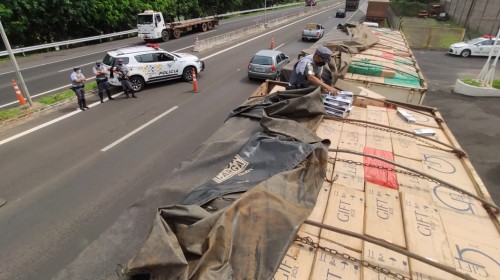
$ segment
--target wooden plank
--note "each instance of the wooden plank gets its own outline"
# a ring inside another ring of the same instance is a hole
[[[411,275],[413,280],[464,280],[461,278],[453,275],[446,272],[442,270],[410,258]],[[450,267],[453,268],[454,266]]]
[[[352,280],[361,279],[361,272],[360,265],[356,262],[349,261],[337,255],[334,255],[323,250],[317,250],[313,266],[313,270],[309,278],[312,280],[326,280],[339,279]],[[336,250],[340,253],[347,254],[357,259],[361,259],[361,254],[342,247],[327,240],[320,239],[320,246]]]
[[[409,251],[437,262],[441,264],[453,267],[453,261],[445,232],[437,207],[431,198],[429,199],[413,194],[407,193],[402,193],[403,218],[405,227],[405,232],[407,243],[407,247]]]
[[[365,202],[364,193],[360,191],[356,190],[334,183],[331,190],[326,211],[323,222],[324,224],[362,234],[363,232]],[[361,252],[362,246],[362,240],[344,235],[335,232],[322,229],[320,235],[321,239],[326,239],[356,251]]]
[[[314,248],[302,243],[298,242],[293,242],[288,249],[288,250],[276,272],[272,280],[306,279],[310,279],[309,278],[314,260],[315,251]],[[302,237],[310,237],[314,242],[318,242],[318,238],[299,231],[298,235]]]
[[[331,183],[324,181],[322,187],[317,198],[316,204],[311,213],[307,219],[315,222],[322,223],[324,219],[325,212],[327,207],[328,199],[330,195]],[[309,234],[316,237],[319,237],[321,229],[317,227],[307,224],[303,224],[300,229],[300,230]]]
[[[403,224],[400,200],[399,192],[396,190],[380,186],[367,182],[365,184],[366,189],[365,194],[366,207],[365,214],[365,234],[376,238],[381,239],[403,248],[406,247]]]
[[[410,277],[409,262],[406,256],[368,242],[363,242],[363,259],[371,264],[377,265],[381,267],[385,268],[394,273],[397,273],[407,277]],[[382,273],[379,273],[370,268],[364,267],[362,269],[363,276],[362,280],[393,280],[394,278]]]
[[[355,163],[363,163],[363,158],[362,156],[345,153],[337,153],[337,158],[345,160],[351,160],[351,163],[342,161],[336,161],[335,163],[333,175],[334,182],[337,184],[343,185],[347,187],[361,191],[364,191],[364,171],[363,166]]]

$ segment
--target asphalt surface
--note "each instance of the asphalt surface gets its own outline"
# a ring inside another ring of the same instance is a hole
[[[207,69],[198,79],[200,94],[192,94],[190,84],[174,81],[149,86],[134,100],[121,98],[93,106],[89,111],[79,113],[67,119],[0,147],[2,182],[0,186],[0,196],[9,200],[0,210],[0,279],[117,279],[114,270],[117,263],[125,263],[137,252],[149,224],[144,222],[146,228],[129,228],[144,194],[163,183],[174,168],[190,157],[198,145],[211,135],[222,123],[230,110],[242,103],[261,82],[247,80],[245,69],[251,55],[260,49],[268,47],[273,33],[206,59]],[[427,51],[413,50],[430,88],[423,104],[438,108],[453,133],[470,157],[473,164],[498,205],[500,201],[499,186],[499,140],[498,111],[500,98],[475,98],[452,94],[451,89],[457,77],[475,77],[487,59],[483,58],[464,59],[447,55],[442,51]],[[275,33],[275,46],[292,57],[310,44],[300,40],[300,31],[305,21],[298,22]],[[76,104],[71,104],[47,115],[0,129],[2,139],[75,111]],[[101,149],[157,116],[175,107],[173,111],[149,127],[106,152]],[[173,191],[158,204],[151,205],[151,218],[157,205],[177,204],[187,190]],[[333,10],[329,13],[324,13],[304,21],[313,20],[323,24],[328,30],[337,25]],[[121,237],[124,227],[136,236],[136,240],[128,240]],[[226,48],[222,47],[196,56],[208,57]],[[164,45],[180,44],[175,48],[184,48],[182,38]],[[92,61],[82,49],[77,52],[82,55],[81,61]],[[39,61],[31,59],[27,63],[41,64],[46,58],[41,57]],[[106,50],[89,48],[87,52],[101,52]],[[71,55],[60,52],[62,61]],[[94,95],[92,102],[98,101]],[[125,218],[124,213],[132,215]]]
[[[415,50],[413,52],[421,68],[429,87],[429,90],[424,100],[423,105],[437,108],[462,148],[466,151],[473,165],[496,204],[500,206],[500,97],[472,97],[453,93],[453,87],[457,78],[476,78],[488,59],[484,57],[476,57],[464,58],[448,55],[445,51]],[[500,79],[500,71],[497,70],[495,74],[496,79]]]

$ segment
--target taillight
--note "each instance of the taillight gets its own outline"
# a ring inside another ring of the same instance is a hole
[[[248,66],[248,69],[251,69],[251,64],[249,62]]]
[[[317,30],[316,35],[318,35],[319,37],[320,33],[319,30],[318,32]]]
[[[271,67],[271,72],[275,72],[276,70],[276,68],[273,64]]]

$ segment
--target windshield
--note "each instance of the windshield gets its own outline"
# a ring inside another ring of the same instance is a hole
[[[138,15],[137,18],[137,24],[153,24],[153,15]]]
[[[467,41],[466,42],[466,43],[471,44],[475,44],[480,42],[484,40],[484,38],[477,38]]]

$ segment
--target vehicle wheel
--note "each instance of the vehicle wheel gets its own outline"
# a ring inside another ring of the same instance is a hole
[[[207,23],[202,23],[201,28],[202,32],[206,32],[208,28]]]
[[[208,22],[207,24],[208,30],[211,30],[213,26],[212,27],[212,22]]]
[[[132,87],[136,93],[137,92],[142,91],[145,85],[145,83],[144,79],[140,76],[133,76],[129,78],[130,84],[131,82]]]
[[[304,37],[302,37],[302,41],[306,41]]]
[[[465,50],[463,50],[460,55],[465,58],[470,56],[471,55],[471,51],[467,49]]]
[[[161,39],[163,42],[167,42],[168,41],[170,36],[169,35],[168,31],[164,30],[163,29]]]
[[[192,66],[187,66],[189,67],[184,68],[182,75],[182,79],[187,82],[189,82],[193,80],[192,69],[195,69],[195,73],[197,74],[196,70],[197,69]]]
[[[179,29],[175,29],[173,32],[173,37],[176,39],[180,38],[181,34],[181,31]]]

